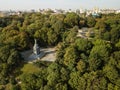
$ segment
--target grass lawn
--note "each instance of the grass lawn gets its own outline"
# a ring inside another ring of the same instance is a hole
[[[24,64],[23,68],[20,70],[24,73],[35,73],[40,71],[41,69],[33,64],[34,63],[28,63]]]

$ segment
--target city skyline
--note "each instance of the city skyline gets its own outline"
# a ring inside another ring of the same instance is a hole
[[[7,1],[9,0],[0,0],[0,10],[24,10],[39,9],[45,9],[49,8],[54,9],[77,9],[81,8],[86,9],[91,9],[95,7],[99,7],[101,9],[106,9],[104,8],[111,9],[120,9],[120,5],[119,7],[120,1],[118,0],[80,0],[82,1],[78,0],[75,1],[71,0],[51,0],[53,1],[49,0],[35,0],[37,1],[29,0],[25,0],[27,1],[22,0],[16,1],[18,0]]]

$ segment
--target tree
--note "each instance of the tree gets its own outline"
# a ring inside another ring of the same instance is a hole
[[[101,69],[102,62],[101,58],[98,54],[94,54],[94,56],[92,56],[89,60],[90,70],[96,70]]]
[[[82,77],[80,77],[80,73],[78,72],[72,72],[70,75],[70,79],[68,83],[69,83],[73,90],[75,89],[80,90],[85,90],[86,86],[86,82],[84,78]]]
[[[52,72],[48,74],[47,79],[48,80],[47,85],[53,86],[57,84],[55,83],[58,83],[60,76],[59,77],[59,72]]]
[[[59,35],[64,31],[64,22],[60,20],[57,20],[59,21],[55,21],[57,22],[53,24],[52,27],[58,36]]]
[[[118,72],[115,67],[110,65],[107,65],[104,67],[104,71],[107,78],[113,83],[115,83],[119,75]]]
[[[12,85],[10,89],[11,90],[21,90],[19,85]]]
[[[47,33],[49,30],[49,28],[43,27],[42,29],[36,32],[37,33],[39,33],[37,35],[39,36],[34,36],[38,38],[36,39],[40,39],[40,44],[46,46],[44,45],[48,45],[48,37]]]
[[[84,61],[81,60],[77,63],[77,67],[78,71],[83,72],[85,72],[86,68],[86,63]]]
[[[51,86],[47,85],[45,85],[43,90],[53,90],[53,88]]]
[[[100,34],[101,33],[104,33],[106,31],[107,27],[107,25],[104,20],[101,20],[97,21],[97,22],[95,26],[95,28],[99,29]]]
[[[80,17],[75,13],[73,12],[69,13],[67,13],[65,18],[64,21],[66,23],[67,27],[72,27],[76,25],[79,26]]]
[[[76,26],[72,28],[69,32],[63,34],[66,34],[66,37],[64,37],[65,39],[66,44],[67,43],[71,43],[75,42],[75,41],[77,37],[75,36],[77,36],[77,32],[78,28]]]
[[[78,55],[76,50],[73,46],[69,46],[71,47],[66,48],[66,51],[64,55],[64,64],[70,68],[71,70],[73,68],[76,63],[76,61],[78,57]]]
[[[109,55],[111,47],[112,46],[108,43],[102,40],[96,40],[94,43],[95,46],[93,47],[90,53],[89,60],[89,64],[91,69],[94,70],[100,69],[102,64],[105,62],[107,62],[109,59]]]
[[[114,85],[112,83],[108,83],[108,90],[114,90]]]
[[[118,49],[120,50],[120,38],[119,40],[115,45],[117,48]]]
[[[109,61],[112,61],[112,65],[116,66],[119,70],[120,68],[120,51],[117,51],[113,53],[113,55],[112,60]]]
[[[17,69],[18,65],[21,61],[20,62],[21,58],[19,52],[11,47],[12,46],[6,45],[2,46],[0,48],[0,65],[1,63],[0,70],[0,83],[5,84],[8,82],[9,78],[11,75],[12,74],[14,73],[15,75],[15,70]]]
[[[79,23],[80,24],[79,27],[81,28],[86,26],[86,20],[85,19],[81,19]]]
[[[31,46],[29,46],[30,42],[28,35],[26,32],[20,32],[18,36],[18,40],[17,38],[18,42],[18,46],[22,47],[21,48],[21,49],[25,49],[29,47]]]
[[[51,45],[56,45],[58,41],[58,39],[57,35],[54,31],[50,29],[47,33],[48,37],[48,44]]]
[[[92,16],[88,16],[90,17],[87,17],[87,26],[90,27],[94,27],[94,26],[96,23],[95,17],[94,19]]]
[[[21,82],[22,82],[21,86],[22,90],[29,90],[27,89],[31,90],[35,89],[33,90],[38,90],[42,87],[44,86],[44,81],[43,77],[39,77],[42,76],[39,74],[35,75],[37,74],[23,74],[21,77]],[[40,75],[41,76],[39,76],[39,75]]]
[[[55,90],[68,90],[67,85],[67,84],[58,83],[55,87]]]
[[[66,82],[67,83],[69,79],[69,70],[63,67],[62,67],[60,71],[60,81],[62,82]]]
[[[75,40],[75,44],[77,48],[80,52],[87,52],[88,55],[89,53],[89,51],[92,47],[92,43],[89,41],[85,39],[81,39],[83,38],[79,39],[81,38]]]
[[[59,74],[60,67],[57,63],[53,63],[48,67],[47,71],[48,69],[48,73],[47,80],[48,80],[47,85],[52,86],[56,85],[56,82],[57,84],[60,78],[60,72]]]
[[[86,81],[86,90],[106,90],[107,88],[107,79],[104,77],[102,72],[101,71],[97,71],[95,72],[93,71],[88,73],[86,72],[83,76]]]
[[[103,38],[101,35],[100,37],[105,40],[110,41],[110,32],[106,32],[103,34]]]
[[[116,24],[111,30],[110,34],[111,32],[111,42],[115,43],[119,41],[120,35],[120,26],[116,26]]]
[[[28,26],[27,27],[27,31],[31,37],[33,37],[36,30],[36,26],[35,23],[33,23]]]
[[[34,35],[35,38],[39,39],[40,37],[40,32],[41,31],[37,30]]]

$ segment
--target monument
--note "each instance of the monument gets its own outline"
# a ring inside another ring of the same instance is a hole
[[[37,40],[35,38],[35,42],[33,48],[33,52],[35,55],[39,55],[40,53],[40,49],[37,43]]]
[[[38,44],[37,45],[37,41],[35,38],[33,48],[29,50],[22,52],[21,53],[22,57],[24,58],[25,62],[31,63],[35,62],[39,60],[50,61],[54,61],[55,59],[55,54],[56,52],[54,48],[40,48]]]
[[[37,60],[43,57],[44,56],[44,52],[41,51],[40,53],[40,48],[37,43],[37,40],[35,38],[34,41],[33,49],[26,51],[21,53],[23,57],[26,61],[30,61]]]

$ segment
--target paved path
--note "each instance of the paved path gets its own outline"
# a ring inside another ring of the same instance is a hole
[[[54,48],[41,48],[40,50],[40,54],[38,55],[33,54],[32,50],[25,51],[21,53],[26,62],[29,62],[30,63],[38,61],[38,60],[43,61],[55,61],[56,59],[56,49]]]

